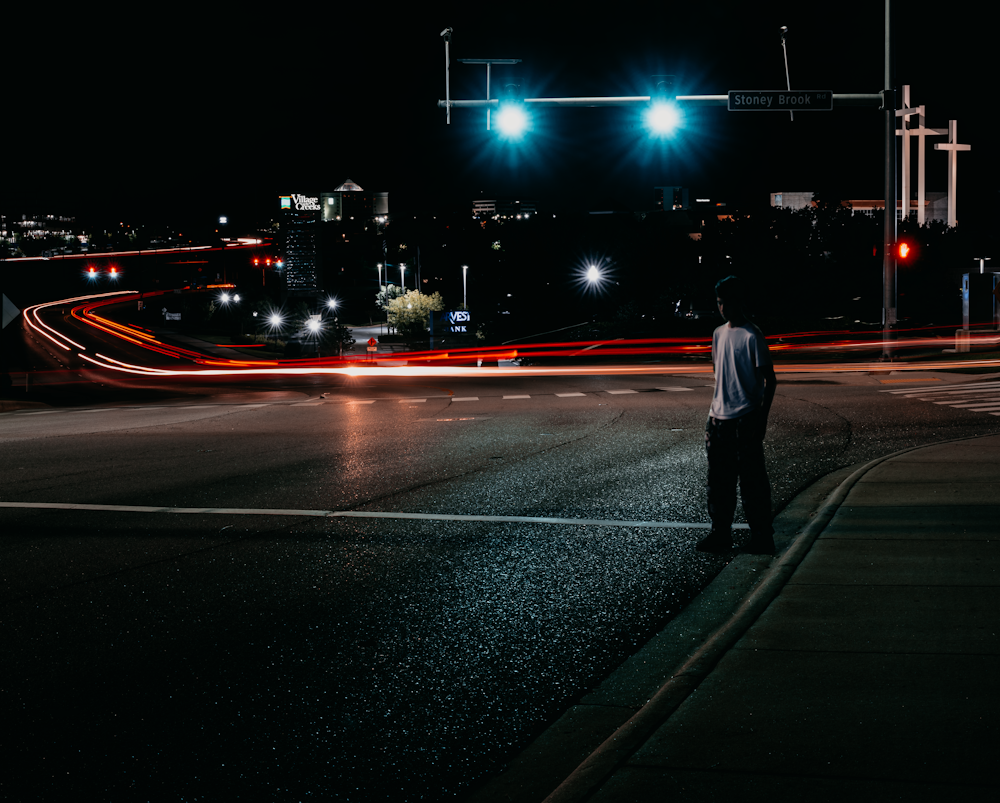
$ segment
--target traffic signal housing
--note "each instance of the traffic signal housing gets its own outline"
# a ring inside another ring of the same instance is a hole
[[[521,86],[515,82],[509,82],[504,85],[499,97],[498,110],[495,119],[495,127],[502,137],[513,140],[520,139],[526,131],[530,129],[530,118],[525,108]]]
[[[646,113],[646,125],[654,136],[668,136],[674,133],[680,125],[681,119],[679,110],[676,103],[676,93],[674,75],[655,75],[651,77],[652,85],[650,97],[650,105]]]

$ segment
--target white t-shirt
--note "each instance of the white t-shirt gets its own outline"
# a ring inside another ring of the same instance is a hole
[[[739,326],[731,327],[728,322],[717,328],[713,334],[712,357],[715,370],[715,388],[710,413],[711,417],[719,419],[732,419],[740,417],[758,408],[764,398],[764,383],[761,369],[772,364],[765,338],[757,326],[748,321]]]

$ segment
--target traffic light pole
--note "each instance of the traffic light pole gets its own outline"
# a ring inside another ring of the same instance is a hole
[[[883,361],[891,361],[893,356],[893,329],[897,323],[896,294],[896,252],[895,247],[897,235],[896,210],[896,104],[894,88],[894,60],[891,18],[891,0],[885,0],[885,16],[884,99],[883,103],[885,142],[884,182],[885,204],[884,212],[883,283]],[[904,205],[908,205],[908,199],[904,199]]]
[[[884,1],[884,91],[877,94],[800,93],[833,102],[823,106],[824,111],[836,106],[878,106],[884,111],[884,187],[883,310],[883,361],[891,361],[893,353],[893,329],[897,321],[896,296],[896,257],[895,250],[897,233],[896,212],[896,99],[894,87],[894,42],[891,12],[891,0]],[[609,107],[650,106],[653,96],[526,98],[522,102],[528,107]],[[726,106],[731,110],[744,110],[731,104],[731,96],[737,92],[723,95],[678,95],[672,100],[680,106]],[[438,107],[446,109],[449,124],[451,108],[484,108],[489,111],[499,107],[499,99],[471,100],[452,100],[446,76],[446,100],[438,100]],[[742,93],[743,97],[771,95],[775,93],[758,91]],[[446,62],[451,32],[450,28],[442,32],[446,45]],[[753,110],[765,110],[761,105]]]

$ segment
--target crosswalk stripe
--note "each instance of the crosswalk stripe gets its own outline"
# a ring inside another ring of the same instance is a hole
[[[891,393],[903,398],[907,398],[965,411],[995,414],[1000,410],[1000,381],[967,383],[962,385],[950,385],[934,388],[913,388],[886,390],[879,391]]]

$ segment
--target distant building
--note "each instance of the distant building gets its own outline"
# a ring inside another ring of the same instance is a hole
[[[815,205],[813,192],[771,192],[771,207],[794,209],[793,210],[808,208]],[[947,221],[948,205],[947,192],[927,192],[925,202],[925,221]],[[849,204],[853,212],[871,212],[884,209],[885,205],[884,199],[845,199],[841,202]],[[918,200],[910,200],[909,215],[912,219],[916,219]],[[897,220],[902,217],[903,201],[897,199]]]
[[[0,215],[0,239],[13,245],[20,241],[54,238],[65,240],[65,251],[70,251],[86,245],[87,237],[74,231],[76,218],[57,215],[27,215],[23,214],[14,216]]]
[[[319,226],[329,223],[339,223],[350,229],[362,228],[369,219],[389,215],[388,192],[368,193],[349,178],[332,191],[309,194],[293,194],[280,196],[282,214],[281,227],[286,287],[290,295],[317,296],[322,289],[321,272],[322,252],[328,249],[320,245],[326,240],[319,236]]]
[[[368,193],[359,185],[348,178],[332,192],[320,193],[322,209],[322,220],[326,222],[349,220],[365,221],[375,216],[385,216],[389,214],[389,200],[387,192]]]
[[[320,290],[317,263],[317,233],[321,212],[320,196],[309,194],[293,194],[280,197],[282,216],[280,226],[285,280],[289,295],[314,295]]]
[[[655,199],[655,209],[660,210],[682,210],[690,208],[688,188],[684,187],[670,186],[668,187],[654,187]]]
[[[537,214],[537,201],[533,200],[499,199],[481,199],[473,201],[472,214],[474,219],[484,220],[491,219],[501,220],[522,218],[526,216],[530,217]]]

